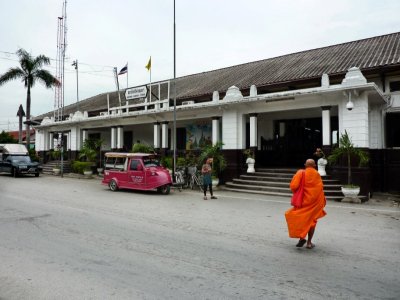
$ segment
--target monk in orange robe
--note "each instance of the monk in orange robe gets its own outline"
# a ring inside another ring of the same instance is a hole
[[[289,237],[294,238],[299,238],[299,241],[295,247],[301,247],[307,243],[307,248],[311,249],[315,246],[312,242],[312,239],[318,219],[323,217],[327,214],[324,210],[326,201],[323,189],[323,183],[320,175],[315,168],[315,161],[312,159],[307,159],[305,166],[304,194],[302,208],[296,208],[294,207],[285,212],[285,217],[288,225]],[[299,170],[293,177],[289,187],[293,192],[297,190],[301,182],[301,176],[302,170]]]

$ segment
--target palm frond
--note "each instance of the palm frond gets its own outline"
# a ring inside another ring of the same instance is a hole
[[[54,86],[59,85],[59,81],[48,71],[43,69],[41,69],[36,71],[32,74],[33,76],[33,78],[35,78],[41,82],[48,88],[50,88]]]
[[[1,85],[9,81],[11,81],[20,78],[23,80],[24,80],[25,76],[25,74],[23,70],[19,68],[10,68],[8,71],[1,76],[0,77],[0,85]]]

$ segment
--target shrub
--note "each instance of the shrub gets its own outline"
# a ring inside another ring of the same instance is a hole
[[[161,165],[165,167],[165,168],[172,169],[172,161],[173,161],[172,157],[164,157],[166,156],[162,157],[160,161]]]
[[[151,146],[147,144],[137,143],[135,143],[132,148],[132,152],[135,153],[154,153],[154,148]]]
[[[72,170],[74,173],[83,174],[83,172],[87,170],[91,170],[91,168],[93,165],[93,163],[91,162],[83,162],[79,161],[75,160],[77,161],[73,161],[71,166]]]

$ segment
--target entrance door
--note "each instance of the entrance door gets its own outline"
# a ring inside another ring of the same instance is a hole
[[[261,147],[269,150],[263,151],[262,160],[262,165],[266,166],[287,167],[298,167],[302,166],[307,158],[312,158],[316,148],[322,146],[322,118],[312,118],[308,119],[275,120],[274,124],[274,136],[273,140],[267,142],[269,144]],[[257,162],[259,161],[259,157],[257,157]]]

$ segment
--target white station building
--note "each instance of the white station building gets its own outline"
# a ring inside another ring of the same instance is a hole
[[[74,159],[81,148],[84,140],[90,138],[101,138],[105,140],[103,151],[119,151],[130,150],[133,144],[138,141],[152,145],[163,155],[172,155],[174,109],[173,100],[176,96],[176,141],[178,157],[190,151],[197,152],[204,144],[222,142],[228,165],[224,175],[225,180],[239,175],[244,169],[243,150],[249,148],[256,150],[256,167],[302,167],[305,159],[310,158],[318,146],[328,154],[341,135],[346,129],[356,147],[362,148],[370,152],[370,167],[358,172],[354,181],[366,185],[363,191],[400,191],[400,32],[301,52],[182,77],[176,79],[176,95],[173,79],[119,91],[101,94],[79,102],[79,111],[76,103],[63,108],[62,119],[56,120],[54,111],[35,118],[42,123],[36,127],[36,149],[45,159],[48,152],[55,147],[55,139],[60,132],[64,134],[64,144],[70,158]]]

